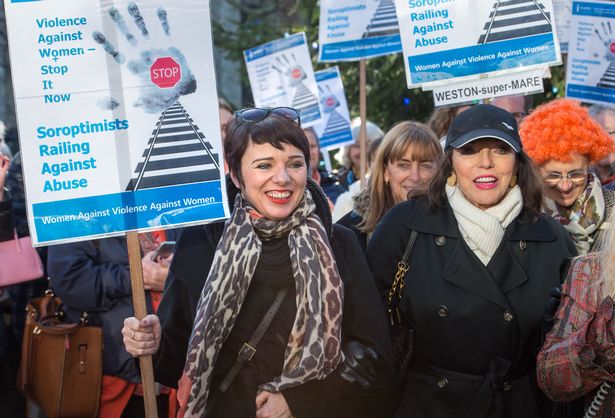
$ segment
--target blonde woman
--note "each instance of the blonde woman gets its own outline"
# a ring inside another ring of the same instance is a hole
[[[551,399],[559,401],[568,401],[583,397],[586,411],[593,404],[591,411],[594,417],[612,417],[615,412],[615,400],[612,385],[615,368],[615,327],[613,298],[615,293],[615,218],[612,212],[609,221],[609,227],[601,252],[588,254],[574,259],[562,290],[562,300],[554,319],[555,325],[548,335],[537,360],[537,372],[539,385]]]
[[[353,210],[339,220],[338,223],[352,229],[356,234],[361,245],[365,249],[368,238],[389,209],[396,204],[406,200],[410,192],[418,188],[425,188],[436,172],[436,163],[444,153],[435,134],[424,124],[412,121],[406,121],[397,124],[386,134],[376,154],[375,160],[372,165],[372,174],[367,188],[355,197]]]

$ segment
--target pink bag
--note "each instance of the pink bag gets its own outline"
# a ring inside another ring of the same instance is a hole
[[[0,287],[16,284],[31,280],[37,279],[42,277],[44,272],[42,262],[36,250],[32,245],[29,235],[18,239],[16,231],[13,240],[0,242]]]

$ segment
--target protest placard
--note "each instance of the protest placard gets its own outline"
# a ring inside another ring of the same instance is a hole
[[[504,2],[497,0],[395,0],[403,48],[408,88],[463,77],[477,78],[483,74],[522,69],[526,70],[560,63],[560,50],[554,34],[553,12],[551,0],[517,0],[513,2]]]
[[[351,61],[401,52],[402,49],[395,7],[393,0],[320,0],[319,45],[319,62]]]
[[[554,13],[557,35],[562,53],[567,53],[568,51],[570,24],[572,0],[552,0],[553,2]]]
[[[127,232],[180,226],[225,218],[228,214],[224,178],[208,3],[187,2],[181,7],[168,7],[168,2],[152,0],[140,2],[117,0],[102,9],[100,0],[6,0],[5,4],[16,109],[23,162],[30,231],[35,243],[44,244],[123,234]]]
[[[324,116],[323,121],[313,127],[319,139],[321,149],[325,149],[338,148],[353,141],[350,123],[350,116],[341,76],[338,67],[334,66],[314,73],[318,84],[319,96]]]
[[[244,51],[244,57],[256,107],[265,107],[288,106],[300,110],[302,126],[307,127],[314,125],[322,120],[322,114],[318,99],[318,90],[310,56],[304,33],[297,33]]]
[[[607,1],[585,1],[583,2],[573,2],[572,9],[566,77],[566,96],[572,98],[587,102],[604,103],[615,103],[615,3]]]

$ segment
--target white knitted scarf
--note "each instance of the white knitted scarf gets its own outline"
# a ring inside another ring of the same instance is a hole
[[[523,204],[521,189],[517,186],[510,189],[502,201],[498,204],[485,210],[481,209],[469,202],[458,188],[446,185],[446,193],[461,233],[468,246],[472,250],[485,266],[487,265],[502,241],[506,227],[520,214]]]

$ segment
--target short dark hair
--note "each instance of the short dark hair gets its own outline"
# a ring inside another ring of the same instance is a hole
[[[243,182],[241,175],[241,160],[245,152],[250,141],[260,145],[267,143],[278,149],[283,149],[283,144],[289,144],[296,147],[303,153],[307,167],[309,173],[309,144],[306,136],[301,127],[295,122],[283,116],[276,115],[271,113],[261,121],[255,122],[243,121],[235,116],[227,125],[225,133],[224,150],[226,160],[230,170],[242,184]]]
[[[518,166],[517,177],[517,184],[520,188],[523,198],[523,207],[526,212],[532,215],[538,215],[541,209],[543,188],[535,166],[533,162],[523,150],[520,153],[516,154]],[[428,190],[422,193],[426,196],[430,206],[433,210],[443,207],[447,201],[445,190],[445,186],[447,179],[452,173],[452,161],[453,149],[449,147],[445,151],[438,165],[439,169],[430,182]]]

